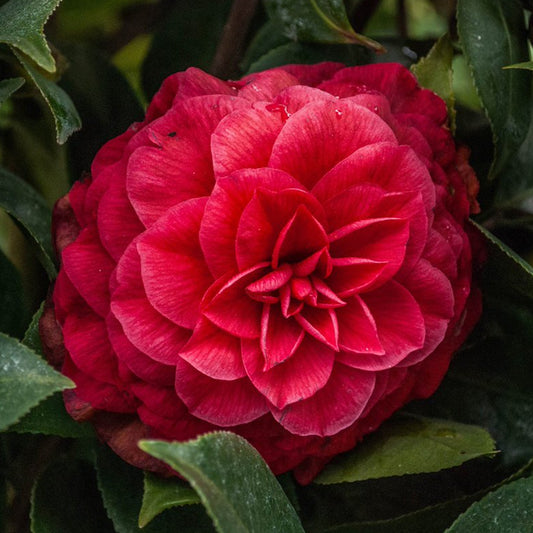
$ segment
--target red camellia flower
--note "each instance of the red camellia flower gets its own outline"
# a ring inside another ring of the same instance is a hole
[[[331,457],[350,448],[406,402],[432,394],[445,374],[454,350],[462,343],[480,314],[478,291],[471,289],[472,257],[465,224],[475,204],[476,182],[464,149],[457,150],[447,127],[447,107],[434,93],[420,88],[408,69],[393,63],[346,68],[338,64],[326,63],[312,66],[293,65],[253,74],[237,82],[224,82],[194,68],[167,78],[147,110],[146,119],[104,146],[95,158],[90,176],[75,185],[56,207],[54,225],[62,265],[53,294],[53,302],[40,325],[49,357],[78,387],[64,395],[68,411],[78,420],[92,420],[100,436],[125,459],[143,468],[162,470],[162,465],[136,448],[141,437],[184,440],[217,428],[227,428],[249,439],[277,474],[292,469],[301,483],[309,482]]]

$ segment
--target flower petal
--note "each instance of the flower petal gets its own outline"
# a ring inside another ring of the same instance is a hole
[[[310,188],[327,172],[339,162],[361,147],[373,143],[387,141],[394,143],[396,139],[390,127],[376,115],[365,108],[345,101],[323,101],[307,105],[289,118],[277,138],[272,150],[269,166],[286,171],[300,181],[305,187]]]
[[[147,231],[138,240],[137,247],[141,262],[141,273],[147,297],[151,304],[164,316],[180,326],[193,329],[199,317],[200,302],[205,292],[214,281],[205,263],[198,239],[199,229],[207,199],[199,198],[183,202],[166,213]]]
[[[214,379],[227,380],[235,380],[246,375],[242,361],[240,339],[223,331],[208,320],[202,317],[196,326],[191,337],[185,346],[179,351],[179,356],[201,373]]]
[[[248,378],[244,378],[230,381],[215,380],[199,372],[182,359],[177,363],[175,388],[178,395],[187,406],[191,414],[200,419],[218,426],[227,427],[251,422],[269,411],[265,400],[262,395],[258,393],[250,382]]]
[[[249,377],[254,386],[274,405],[279,408],[312,396],[323,387],[329,378],[333,367],[334,359],[334,351],[306,335],[292,356],[264,372],[264,359],[259,344],[255,341],[242,341],[243,361]]]
[[[334,435],[352,424],[362,413],[374,389],[375,377],[374,373],[354,369],[337,362],[332,371],[330,378],[324,387],[307,399],[288,405],[284,408],[271,408],[272,414],[285,429],[297,435],[316,435],[324,437]]]

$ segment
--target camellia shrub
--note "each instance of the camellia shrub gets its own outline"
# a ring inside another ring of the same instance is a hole
[[[532,232],[530,118],[532,99],[527,27],[530,5],[519,1],[416,2],[271,0],[189,4],[110,2],[105,9],[65,0],[46,27],[59,46],[52,51],[41,29],[60,1],[9,0],[0,6],[1,100],[0,205],[6,212],[1,260],[3,317],[0,321],[0,426],[3,431],[1,507],[5,531],[184,531],[246,532],[483,531],[528,530],[533,524],[531,469],[533,434],[530,430],[533,308]],[[120,70],[84,41],[112,49],[122,38],[131,42],[113,57]],[[115,31],[100,25],[114,19]]]

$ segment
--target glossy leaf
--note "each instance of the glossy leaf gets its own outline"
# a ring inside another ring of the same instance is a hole
[[[531,98],[531,85],[530,75],[526,72],[514,69],[504,70],[504,66],[528,60],[529,56],[525,34],[523,10],[520,0],[459,0],[457,7],[457,27],[464,53],[470,66],[476,87],[491,124],[494,138],[495,150],[490,176],[494,178],[500,175],[509,161],[516,153],[527,134],[530,120]]]
[[[179,530],[189,533],[209,533],[214,531],[211,521],[201,505],[190,505],[169,509],[155,518],[142,529],[138,526],[138,518],[143,496],[143,472],[137,468],[133,467],[126,463],[106,447],[101,446],[98,451],[96,464],[98,485],[101,492],[106,510],[113,523],[116,533],[174,533]]]
[[[38,480],[32,494],[31,523],[31,533],[114,533],[112,524],[105,514],[95,481],[94,471],[90,465],[79,461],[58,460],[48,467]]]
[[[139,527],[144,527],[156,516],[165,510],[173,507],[200,503],[200,499],[197,494],[188,484],[181,480],[176,478],[163,478],[149,473],[145,473],[144,482],[144,489],[142,505],[139,515]]]
[[[444,34],[435,44],[426,56],[419,60],[419,62],[412,66],[412,70],[421,86],[431,90],[440,96],[447,104],[450,127],[453,133],[455,130],[455,98],[453,90],[453,83],[452,62],[454,53],[451,40],[448,34]]]
[[[285,35],[292,40],[327,43],[343,43],[360,44],[380,53],[385,51],[381,44],[367,37],[355,32],[349,22],[343,0],[265,0],[265,4],[271,18],[277,21],[282,25]]]
[[[462,424],[450,421],[405,415],[401,415],[383,424],[377,432],[367,437],[353,450],[333,460],[316,479],[315,483],[326,484],[360,481],[368,479],[438,471],[443,469],[455,467],[471,459],[494,453],[494,442],[488,433],[480,427]]]
[[[39,333],[39,322],[43,312],[45,303],[44,300],[39,307],[39,309],[35,312],[29,325],[26,330],[22,343],[32,350],[38,354],[43,355],[42,345]]]
[[[52,259],[53,255],[50,227],[51,213],[43,199],[33,188],[17,176],[0,167],[0,206],[26,229],[38,247],[41,263],[51,278],[55,277],[55,267]]]
[[[458,518],[450,528],[445,531],[449,533],[504,533],[529,532],[533,530],[533,476],[525,479],[518,480],[500,488],[474,504],[462,515]]]
[[[7,100],[10,96],[24,84],[24,79],[20,77],[16,77],[18,78],[13,78],[0,81],[0,107],[3,102]]]
[[[23,416],[17,423],[9,427],[9,432],[52,435],[69,438],[93,437],[95,435],[92,426],[88,423],[79,423],[74,421],[67,413],[64,406],[62,394],[58,392],[45,399]]]
[[[43,32],[44,25],[62,0],[10,0],[0,7],[0,19],[2,23],[0,30],[0,41],[17,48],[29,56],[41,67],[50,72],[56,71],[55,62]]]
[[[68,138],[73,133],[81,128],[81,119],[72,101],[66,92],[53,82],[40,73],[38,69],[25,57],[20,52],[15,52],[20,62],[26,70],[37,87],[50,109],[54,118],[56,129],[56,136],[58,144],[63,144]]]
[[[533,61],[526,61],[528,62],[524,62],[518,63],[504,67],[506,69],[518,69],[533,70]]]
[[[157,458],[164,461],[186,478],[197,492],[211,517],[219,533],[238,533],[253,532],[262,533],[278,531],[286,533],[296,532],[304,533],[297,515],[277,481],[255,449],[250,446],[243,438],[228,432],[214,432],[185,443],[154,441],[141,441],[140,448]]]
[[[71,381],[51,368],[34,352],[16,340],[0,333],[0,430],[5,429],[18,420],[32,408],[45,398],[57,391],[75,387]]]

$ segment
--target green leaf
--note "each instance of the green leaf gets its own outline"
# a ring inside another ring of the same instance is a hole
[[[0,206],[26,229],[37,245],[41,262],[51,279],[55,277],[56,271],[52,258],[54,255],[51,240],[51,233],[50,229],[51,213],[41,196],[29,185],[17,176],[0,167]]]
[[[56,129],[56,139],[59,144],[63,144],[68,138],[73,133],[81,128],[81,119],[72,101],[66,92],[55,83],[47,78],[39,72],[38,68],[32,65],[29,60],[20,53],[15,51],[17,57],[26,70],[40,92],[50,109],[54,118]]]
[[[451,132],[455,132],[455,98],[453,88],[453,75],[452,70],[453,50],[452,41],[447,33],[438,40],[427,55],[419,60],[419,62],[412,66],[412,70],[421,86],[431,90],[441,97],[447,104]]]
[[[450,528],[445,533],[506,533],[529,532],[533,531],[533,477],[523,479],[519,480],[502,487],[487,496],[480,501],[475,503],[462,515],[458,518]]]
[[[68,149],[72,176],[76,179],[88,170],[96,153],[103,143],[123,133],[133,122],[142,120],[144,112],[132,89],[118,69],[111,64],[104,55],[96,49],[81,45],[69,45],[61,47],[69,61],[69,67],[63,75],[59,83],[72,99],[81,117],[83,128],[69,140]]]
[[[291,63],[306,64],[312,64],[323,61],[333,61],[343,63],[348,66],[367,63],[369,59],[369,54],[367,50],[363,48],[346,45],[322,45],[314,43],[301,43],[291,42],[273,49],[251,64],[247,73],[257,72]]]
[[[16,423],[8,428],[10,432],[52,435],[68,438],[78,438],[93,437],[95,432],[89,423],[79,423],[74,421],[68,414],[65,409],[62,393],[56,392],[33,408]]]
[[[185,443],[154,441],[141,441],[140,448],[157,458],[164,461],[186,478],[197,492],[220,533],[240,533],[251,532],[264,533],[278,531],[286,533],[296,532],[304,533],[297,515],[277,481],[257,452],[243,438],[228,432],[214,432]]]
[[[457,7],[457,26],[464,53],[470,66],[476,87],[492,127],[495,147],[494,158],[490,172],[491,179],[501,176],[506,165],[515,154],[526,137],[529,126],[531,110],[531,79],[529,73],[519,70],[503,70],[507,65],[528,60],[529,56],[525,32],[523,10],[520,0],[459,0]]]
[[[79,461],[58,460],[50,465],[39,478],[33,490],[31,505],[31,533],[115,533],[112,524],[105,514],[95,481],[94,470],[89,464]]]
[[[504,243],[484,227],[471,220],[472,225],[481,233],[486,240],[489,254],[489,260],[484,267],[484,275],[488,283],[493,285],[497,284],[496,292],[501,287],[507,292],[511,290],[515,293],[519,294],[526,298],[530,299],[533,306],[533,267],[523,259]]]
[[[402,414],[383,424],[377,432],[368,436],[352,451],[342,455],[332,461],[314,481],[320,484],[328,484],[359,481],[384,477],[433,472],[457,466],[471,459],[486,455],[494,454],[494,442],[488,433],[480,427],[449,421]]]
[[[7,100],[11,95],[23,85],[25,80],[20,77],[16,77],[18,78],[13,78],[0,81],[0,107],[3,102]]]
[[[98,451],[96,464],[98,485],[101,492],[106,510],[113,523],[117,533],[174,533],[179,530],[189,533],[206,533],[214,531],[211,521],[201,505],[190,505],[169,509],[155,518],[140,530],[138,524],[138,518],[143,496],[143,472],[139,469],[133,467],[126,463],[106,447],[101,446]]]
[[[0,430],[7,428],[41,401],[56,391],[75,387],[71,381],[51,368],[34,352],[16,340],[0,333]]]
[[[42,355],[43,353],[42,345],[39,333],[39,322],[43,312],[45,303],[43,300],[38,310],[34,314],[30,323],[25,333],[23,338],[22,343],[32,350],[38,354]]]
[[[17,337],[21,335],[24,329],[28,314],[20,275],[18,271],[0,249],[0,310],[4,310],[0,314],[0,331],[9,335]]]
[[[165,510],[173,507],[200,503],[200,499],[197,494],[188,484],[181,480],[176,478],[163,478],[149,473],[145,473],[144,482],[144,491],[142,505],[139,515],[139,527],[143,528],[156,516]]]
[[[151,46],[142,66],[142,85],[147,97],[151,98],[166,77],[176,72],[184,70],[190,67],[196,67],[209,71],[220,38],[232,3],[230,0],[196,0],[192,2],[185,0],[180,0],[161,25],[155,32]]]
[[[349,22],[343,0],[265,0],[265,5],[271,18],[279,22],[283,28],[285,35],[293,40],[327,43],[343,43],[360,44],[379,53],[386,51],[381,44],[369,38],[355,32]]]
[[[43,29],[46,22],[62,0],[10,0],[0,7],[0,19],[2,23],[0,31],[0,41],[17,48],[30,57],[41,67],[50,72],[54,72],[56,68],[54,59],[44,36]]]

